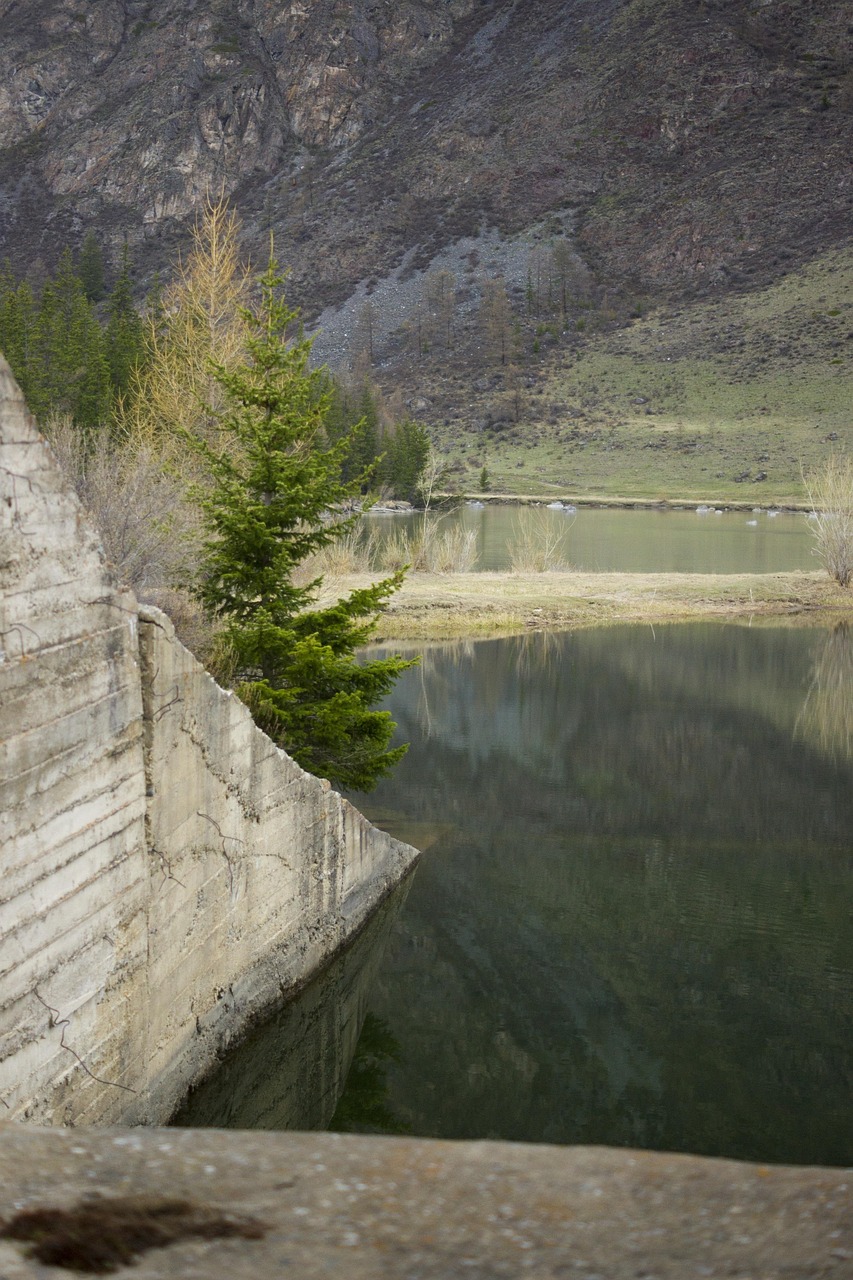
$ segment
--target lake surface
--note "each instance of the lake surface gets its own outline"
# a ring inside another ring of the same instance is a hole
[[[583,508],[575,513],[536,508],[534,513],[561,534],[563,556],[574,568],[594,571],[735,573],[810,570],[819,567],[813,554],[808,519],[802,514],[757,512],[752,513],[645,510]],[[511,567],[508,547],[515,539],[524,508],[489,503],[481,507],[463,506],[442,516],[431,513],[426,519],[439,519],[449,525],[458,523],[477,532],[477,570],[503,570]],[[381,537],[392,535],[396,529],[415,529],[424,518],[422,514],[392,515],[378,513],[366,516],[366,525]]]
[[[853,934],[850,907],[853,884],[853,633],[693,624],[668,628],[628,627],[427,648],[421,667],[405,673],[388,703],[411,750],[395,774],[360,805],[374,820],[426,848],[401,911],[382,920],[384,955],[364,960],[349,1014],[322,1015],[350,1031],[340,1036],[340,1079],[355,1056],[332,1120],[327,1057],[299,1072],[327,1098],[321,1122],[335,1128],[437,1136],[624,1145],[784,1162],[842,1164],[853,1161]],[[250,1073],[220,1080],[216,1106],[199,1090],[184,1123],[255,1124],[257,1090],[294,1074],[273,1021],[267,1049],[259,1032]]]

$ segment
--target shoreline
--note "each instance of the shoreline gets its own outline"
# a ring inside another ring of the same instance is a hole
[[[485,505],[547,506],[554,501],[578,507],[670,511],[693,511],[702,506],[726,512],[778,511],[785,514],[810,513],[813,508],[809,501],[786,497],[775,501],[758,503],[754,500],[745,500],[730,498],[652,498],[564,493],[542,494],[479,493],[471,491],[456,495],[442,495],[464,503],[479,501]]]
[[[593,626],[637,623],[660,624],[690,621],[783,622],[800,625],[853,624],[853,591],[840,588],[823,570],[764,574],[620,573],[560,572],[532,573],[488,572],[442,575],[411,572],[379,620],[370,644],[392,641],[426,641],[507,636],[542,630],[571,630]],[[325,596],[330,600],[375,580],[374,575],[327,576]]]

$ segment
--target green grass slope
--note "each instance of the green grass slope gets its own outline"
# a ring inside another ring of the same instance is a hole
[[[460,433],[449,428],[439,433],[464,487],[475,487],[481,467],[487,465],[493,489],[509,493],[568,493],[647,498],[681,497],[710,500],[754,501],[756,506],[803,499],[803,476],[836,448],[853,449],[853,249],[823,257],[761,290],[654,312],[621,329],[591,337],[582,348],[553,357],[524,379],[517,417],[492,430]]]

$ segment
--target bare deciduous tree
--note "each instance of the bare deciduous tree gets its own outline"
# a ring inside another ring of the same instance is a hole
[[[424,300],[430,323],[430,328],[433,339],[440,342],[447,350],[452,346],[453,325],[455,306],[456,282],[454,274],[449,269],[432,272],[426,277],[424,284]]]
[[[828,573],[843,587],[848,587],[853,579],[853,456],[841,453],[833,453],[823,466],[805,477],[806,488],[812,508],[811,522],[815,543],[815,552]]]
[[[502,365],[507,363],[510,352],[512,325],[512,311],[503,278],[485,280],[483,284],[481,315],[490,355]]]
[[[378,312],[375,304],[368,299],[360,309],[357,317],[353,342],[353,362],[366,359],[369,365],[373,365],[374,357],[374,343],[378,319]]]

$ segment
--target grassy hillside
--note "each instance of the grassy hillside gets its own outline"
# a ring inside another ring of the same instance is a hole
[[[654,311],[619,329],[591,337],[581,349],[556,353],[517,375],[522,391],[507,390],[507,373],[496,375],[492,401],[508,404],[507,419],[486,427],[461,418],[437,428],[460,485],[473,489],[485,464],[494,489],[509,493],[580,493],[653,498],[665,496],[778,503],[803,497],[802,475],[837,447],[853,448],[853,250],[825,256],[763,290]],[[440,386],[430,387],[440,402]]]

